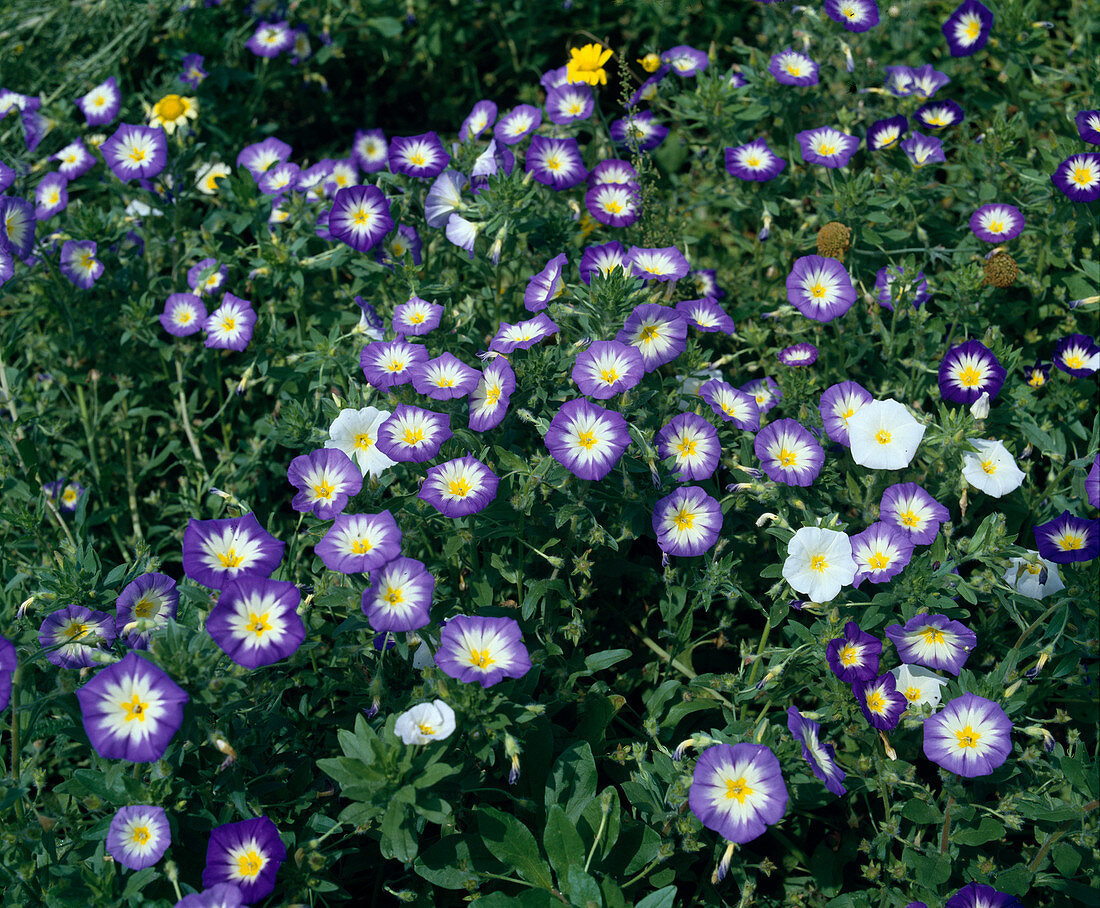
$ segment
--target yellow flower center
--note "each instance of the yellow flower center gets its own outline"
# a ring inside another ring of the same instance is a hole
[[[86,635],[89,630],[89,625],[82,622],[73,622],[64,630],[64,635],[71,640],[76,640]]]
[[[797,465],[797,453],[784,447],[780,451],[776,458],[783,467],[788,468],[793,467]]]
[[[961,370],[958,374],[957,379],[963,386],[968,388],[975,387],[981,383],[982,379],[982,372],[972,366],[968,365]]]
[[[876,690],[871,693],[867,698],[866,704],[869,711],[875,713],[880,713],[884,711],[886,707],[886,699],[880,691]]]
[[[353,216],[353,223],[358,226],[363,226],[369,223],[371,216],[371,212],[363,207],[359,207],[355,212]]]
[[[810,569],[814,571],[823,573],[829,566],[825,556],[821,555],[814,555],[811,559]]]
[[[689,512],[685,504],[674,516],[673,520],[678,530],[682,531],[693,528],[695,520],[695,515]]]
[[[839,655],[839,660],[843,666],[849,667],[855,664],[858,658],[858,650],[856,646],[849,644],[840,649]]]
[[[471,665],[480,668],[485,669],[496,662],[490,652],[487,648],[479,650],[471,648],[469,655],[469,661]]]
[[[423,723],[418,723],[417,727],[421,734],[430,736],[434,736],[436,732],[433,726]]]
[[[1063,357],[1064,364],[1071,368],[1078,369],[1082,368],[1084,365],[1084,360],[1082,356],[1075,354],[1070,354]]]
[[[409,317],[409,322],[417,325],[422,324],[425,320],[425,315],[421,312],[416,312]]]
[[[885,429],[880,429],[875,436],[877,442],[881,445],[885,445],[890,443],[892,438],[892,433]]]
[[[755,168],[761,166],[761,160],[759,156],[753,155],[746,159],[746,165],[750,167]]]
[[[364,432],[356,435],[354,439],[354,448],[361,450],[368,450],[373,444],[373,440],[369,434],[369,433]]]
[[[648,343],[656,339],[658,334],[658,327],[655,325],[646,325],[642,330],[638,339]],[[647,271],[651,273],[656,273],[656,269],[654,268],[647,267]]]
[[[983,735],[973,729],[971,725],[967,724],[963,729],[955,731],[958,747],[961,749],[976,747],[978,742]]]
[[[425,162],[425,158],[423,154],[417,152],[409,157],[409,162],[415,166],[424,166]]]
[[[394,358],[384,367],[389,371],[394,373],[404,371],[406,364],[403,359]]]
[[[248,851],[238,856],[238,872],[241,877],[254,877],[258,875],[266,862],[265,858],[254,849],[249,849]]]
[[[232,317],[227,317],[223,319],[222,326],[223,331],[228,332],[232,332],[235,328],[235,319]]]
[[[316,499],[322,499],[327,500],[331,499],[336,488],[325,478],[313,486],[313,491]]]
[[[159,101],[154,108],[154,114],[161,119],[167,121],[174,121],[185,115],[189,109],[189,104],[180,96],[176,94],[169,94]]]
[[[925,645],[936,645],[944,643],[945,637],[941,630],[931,627],[926,627],[920,632]]]
[[[683,437],[677,447],[677,451],[684,456],[691,456],[695,454],[697,450],[697,441],[686,437]]]
[[[890,557],[886,554],[881,552],[877,552],[869,558],[868,561],[869,566],[877,570],[882,570],[889,566],[890,562]]]
[[[463,498],[467,497],[472,492],[472,486],[466,477],[462,476],[451,480],[447,487],[447,492],[451,495]]]
[[[1001,220],[997,220],[990,223],[987,228],[990,233],[997,233],[1004,232],[1005,228],[1004,224]]]
[[[618,371],[613,367],[608,367],[600,373],[602,380],[609,384],[613,384],[619,377]]]
[[[996,464],[991,460],[985,460],[981,462],[982,471],[989,475],[993,475],[997,469]]]
[[[823,298],[827,292],[827,288],[818,280],[810,289],[811,295],[815,298]]]
[[[735,780],[727,779],[725,797],[728,800],[735,800],[740,804],[744,804],[746,798],[753,794],[753,790],[748,784],[744,776]]]
[[[404,443],[411,446],[423,442],[426,437],[422,428],[418,427],[414,429],[410,428],[406,429],[403,436]]]
[[[143,597],[135,604],[133,611],[134,616],[140,618],[146,618],[153,614],[155,610],[155,604],[147,598]]]
[[[597,441],[595,434],[591,431],[584,431],[578,434],[577,443],[586,450],[589,450],[596,445]]]
[[[145,713],[149,705],[148,702],[143,702],[137,693],[134,693],[131,701],[122,701],[120,704],[125,713],[124,720],[129,722],[135,719],[142,722],[145,722]]]
[[[1079,550],[1084,547],[1084,536],[1070,531],[1064,531],[1060,537],[1054,541],[1064,551],[1070,551]]]
[[[911,527],[916,527],[921,522],[919,517],[911,508],[900,515],[901,522],[906,526]]]
[[[352,540],[350,547],[351,553],[361,555],[370,552],[373,548],[373,543],[368,537],[361,538]]]
[[[145,160],[146,156],[146,149],[139,147],[134,147],[129,156],[135,163],[139,163]]]
[[[1093,180],[1092,174],[1090,169],[1083,166],[1079,166],[1074,169],[1072,178],[1073,182],[1083,187],[1090,185]]]
[[[394,586],[390,585],[387,589],[382,598],[392,606],[396,605],[403,602],[404,598],[402,590],[399,586]]]
[[[604,203],[605,210],[609,213],[614,214],[620,213],[623,209],[623,205],[616,199],[610,199]]]
[[[922,693],[919,687],[913,686],[909,686],[904,690],[904,695],[909,702],[914,702],[919,701],[922,697]]]
[[[837,146],[833,144],[826,143],[819,145],[818,153],[823,156],[826,156],[835,154],[837,150]]]
[[[560,159],[555,155],[547,159],[546,164],[547,169],[554,171],[558,171],[562,165]]]
[[[250,613],[247,629],[255,633],[257,637],[262,637],[265,631],[271,630],[272,626],[268,619],[268,611],[260,614],[254,613]]]
[[[134,844],[143,845],[151,838],[150,832],[146,826],[135,826],[131,833],[131,840]]]
[[[801,75],[801,66],[796,63],[788,63],[786,66],[787,71],[791,76],[798,77]]]
[[[980,21],[976,18],[974,18],[969,21],[965,27],[966,36],[970,41],[974,41],[979,37],[981,28]]]
[[[243,556],[238,555],[232,547],[225,552],[216,554],[223,568],[236,568],[240,566],[243,561]]]
[[[501,396],[502,390],[499,386],[494,386],[487,389],[485,398],[488,405],[495,405]]]

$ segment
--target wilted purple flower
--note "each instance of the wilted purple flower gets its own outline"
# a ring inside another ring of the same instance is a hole
[[[801,743],[803,756],[809,764],[814,775],[823,782],[828,790],[839,797],[846,793],[846,788],[842,783],[846,774],[838,767],[834,746],[820,741],[821,726],[817,722],[803,717],[795,706],[790,706],[787,712],[788,720],[787,727],[794,738]]]
[[[106,613],[89,609],[83,606],[72,604],[52,612],[46,616],[39,628],[39,641],[49,662],[61,668],[80,668],[95,665],[94,653],[104,653],[116,636],[113,618]]]
[[[182,61],[182,70],[178,77],[179,81],[196,89],[208,75],[207,71],[203,68],[204,57],[196,53],[185,55]]]
[[[883,307],[893,311],[895,307],[893,284],[900,279],[904,280],[904,269],[900,266],[888,266],[880,269],[877,273],[874,287],[876,300]],[[923,272],[918,271],[915,278],[915,283],[908,286],[906,290],[905,302],[911,305],[915,308],[919,308],[929,297],[928,284]]]
[[[133,648],[146,650],[151,631],[164,626],[177,615],[179,595],[175,579],[161,573],[151,572],[139,576],[125,587],[116,600],[116,614],[115,625],[118,636],[124,639]],[[142,622],[143,627],[139,629],[127,629],[132,622]]]
[[[524,306],[528,311],[535,312],[545,309],[549,302],[559,296],[564,290],[563,268],[567,263],[567,253],[561,253],[551,259],[544,268],[529,280],[524,295]]]

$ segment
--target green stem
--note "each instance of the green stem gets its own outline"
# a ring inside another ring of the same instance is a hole
[[[766,622],[757,647],[748,682],[750,686],[755,683],[761,661],[761,656],[767,643],[771,629],[770,617]]]
[[[586,862],[584,866],[584,872],[587,873],[593,858],[596,849],[602,837],[610,810],[608,805],[605,801],[602,805],[601,820],[593,842],[587,856]]]

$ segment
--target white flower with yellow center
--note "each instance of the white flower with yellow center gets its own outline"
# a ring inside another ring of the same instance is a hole
[[[394,725],[394,734],[407,745],[422,745],[445,739],[453,733],[456,727],[455,714],[452,708],[441,699],[436,699],[429,703],[420,703],[400,715]]]
[[[852,554],[852,546],[849,537],[842,532],[816,527],[803,527],[797,531],[788,544],[788,554],[783,566],[782,575],[795,591],[807,595],[811,601],[822,603],[830,601],[837,596],[843,587],[852,583],[857,571],[857,566]]]
[[[962,473],[967,482],[979,490],[994,497],[1002,497],[1018,488],[1026,476],[1018,467],[1012,456],[1001,442],[996,440],[970,439],[970,442],[978,451],[964,453]]]
[[[892,399],[882,401],[872,400],[848,418],[849,442],[853,458],[857,464],[873,469],[902,469],[911,463],[925,432],[925,426],[916,419],[902,403]]]

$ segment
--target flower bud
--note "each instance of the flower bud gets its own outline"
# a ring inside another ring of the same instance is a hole
[[[990,394],[986,391],[970,406],[970,411],[974,418],[980,420],[988,417],[990,410]]]

